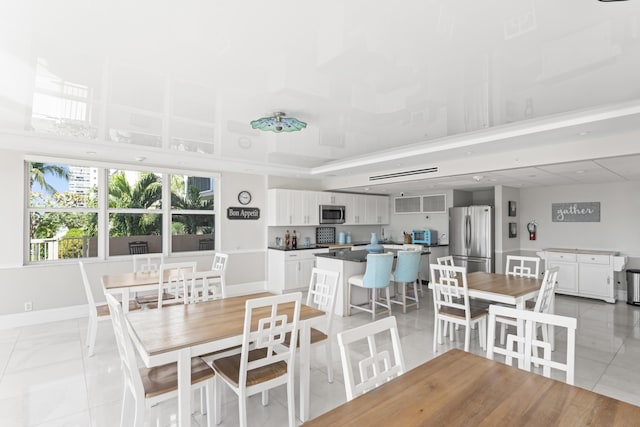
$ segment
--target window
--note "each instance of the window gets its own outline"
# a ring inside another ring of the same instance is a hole
[[[171,175],[171,211],[172,251],[177,252],[215,249],[215,238],[214,227],[215,223],[213,190],[214,186],[213,178],[192,176]]]
[[[38,262],[90,257],[121,256],[142,253],[179,253],[193,251],[215,250],[215,179],[210,176],[192,176],[184,174],[169,174],[150,170],[142,171],[114,168],[109,169],[79,165],[26,162],[29,179],[27,213],[29,240],[26,262]],[[104,236],[97,235],[99,230],[105,230]]]
[[[29,175],[28,220],[29,228],[29,247],[28,261],[34,261],[96,257],[98,240],[97,168],[35,162],[27,163]]]
[[[109,169],[108,190],[109,256],[141,253],[162,253],[162,175],[147,171],[133,171],[117,169]],[[138,249],[146,245],[146,251]]]

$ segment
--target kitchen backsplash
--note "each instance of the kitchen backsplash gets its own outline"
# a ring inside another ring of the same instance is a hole
[[[276,237],[281,237],[284,241],[284,236],[287,229],[291,232],[295,229],[298,236],[298,246],[301,247],[305,237],[310,237],[311,244],[315,244],[316,228],[315,226],[291,227],[268,227],[268,246],[276,245],[275,244]],[[336,241],[340,232],[350,233],[353,242],[366,242],[370,241],[372,232],[378,233],[377,234],[380,239],[382,235],[382,227],[376,226],[344,226],[336,225]],[[401,237],[399,233],[397,237]]]

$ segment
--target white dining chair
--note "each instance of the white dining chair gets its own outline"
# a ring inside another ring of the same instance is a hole
[[[214,360],[212,364],[216,374],[216,381],[225,383],[239,398],[239,423],[241,427],[247,426],[247,397],[262,392],[262,402],[265,407],[268,403],[268,391],[275,387],[286,384],[287,388],[287,403],[289,427],[296,427],[295,408],[294,383],[295,354],[297,343],[297,334],[302,294],[299,292],[246,300],[245,317],[242,341],[242,351],[238,354]],[[284,304],[293,304],[293,311],[289,314],[278,314],[278,307]],[[291,333],[290,346],[284,345],[285,335]],[[215,399],[220,399],[221,393],[217,392]],[[216,401],[216,409],[221,406],[219,400]]]
[[[133,425],[137,427],[144,427],[145,411],[160,402],[178,397],[178,377],[177,366],[175,362],[151,368],[138,368],[135,350],[131,341],[125,315],[120,305],[112,295],[107,294],[106,298],[110,310],[114,333],[120,357],[124,380],[120,426],[130,425],[133,418]],[[192,388],[206,393],[205,405],[201,408],[202,414],[206,411],[208,427],[214,427],[214,414],[212,408],[212,403],[215,399],[214,392],[214,372],[208,364],[198,357],[193,357],[191,361],[191,378]]]
[[[540,258],[536,257],[516,256],[508,255],[506,261],[505,274],[521,277],[539,278],[539,274]]]
[[[146,253],[142,254],[136,254],[132,255],[133,267],[133,272],[136,273],[154,272],[158,271],[159,266],[164,262],[164,255],[160,253]],[[139,292],[134,290],[131,295],[134,300],[140,305],[143,306],[148,304],[157,303],[157,292]]]
[[[157,296],[157,304],[149,304],[148,308],[154,308],[162,309],[163,305],[188,304],[188,299],[185,290],[185,282],[181,281],[182,273],[196,273],[197,263],[189,261],[190,262],[167,263],[161,264],[159,268],[159,276]]]
[[[182,288],[186,299],[184,303],[194,303],[223,298],[227,296],[224,281],[219,281],[219,271],[215,270],[203,271],[197,271],[193,272],[189,271],[181,270],[178,279],[181,283],[177,286]]]
[[[442,344],[443,331],[447,323],[465,326],[465,339],[464,350],[469,352],[470,344],[470,332],[472,324],[478,324],[480,346],[484,349],[486,344],[486,324],[487,308],[480,306],[471,305],[468,292],[466,268],[444,265],[430,264],[431,285],[433,293],[434,309],[434,324],[433,351],[436,352],[438,343]],[[450,339],[453,340],[454,334],[450,332]]]
[[[490,305],[489,314],[487,343],[487,358],[494,359],[495,354],[504,354],[507,364],[510,364],[510,358],[515,358],[522,362],[518,366],[527,371],[531,371],[533,366],[542,365],[542,372],[545,377],[551,377],[551,369],[564,371],[566,383],[573,385],[575,377],[575,335],[578,321],[574,318],[539,312],[518,309],[495,305]],[[558,360],[558,357],[552,358],[550,344],[543,340],[538,339],[537,332],[538,325],[547,328],[554,327],[565,328],[567,333],[565,357],[564,361]],[[524,322],[524,337],[510,334],[507,338],[507,346],[499,349],[495,344],[495,325],[501,318],[510,318]],[[537,352],[539,348],[543,348],[543,356],[539,357]]]
[[[549,313],[552,307],[555,289],[557,282],[557,276],[559,271],[559,267],[554,267],[545,271],[539,293],[535,301],[525,301],[526,309],[543,313]],[[516,327],[517,323],[515,319],[505,318],[501,318],[499,321],[501,328],[500,342],[503,346],[505,344],[506,330],[508,325]],[[550,332],[548,328],[540,325],[543,335],[544,342],[549,342],[553,349],[554,345],[550,339]]]
[[[325,312],[325,321],[316,328],[311,328],[310,333],[310,339],[311,345],[318,343],[324,343],[327,368],[328,383],[333,383],[332,330],[336,299],[340,274],[339,272],[316,268],[313,267],[306,301],[306,305]],[[289,346],[291,335],[288,333],[284,343]],[[300,346],[299,337],[296,345]]]
[[[90,282],[87,275],[83,261],[79,261],[79,265],[84,288],[88,303],[88,327],[86,341],[86,346],[88,349],[88,356],[91,357],[94,353],[95,343],[97,332],[98,322],[111,320],[108,306],[106,303],[102,304],[97,304],[93,295]],[[140,309],[139,305],[133,301],[129,302],[129,311]]]
[[[395,316],[391,316],[358,327],[340,332],[337,336],[340,350],[347,401],[363,394],[404,373],[405,365]],[[379,344],[388,342],[390,337],[393,358],[388,350],[380,349],[386,344]],[[354,358],[357,363],[359,378],[354,374]],[[369,352],[364,352],[362,348],[365,340]]]
[[[228,264],[228,254],[222,253],[220,252],[216,252],[212,264],[211,270],[218,272],[218,280],[222,288],[226,288],[226,271]]]

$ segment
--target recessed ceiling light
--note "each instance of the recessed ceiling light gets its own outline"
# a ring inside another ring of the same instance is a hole
[[[467,155],[471,155],[474,153],[471,151],[466,151],[465,154]]]
[[[98,153],[95,151],[87,151],[86,154],[91,155],[95,155]]]
[[[583,170],[578,170],[574,173],[579,174],[583,174],[586,172]]]
[[[364,191],[368,191],[371,189],[369,187],[365,187],[364,190]]]
[[[142,156],[139,156],[135,157],[135,159],[137,162],[142,162],[146,160],[146,157]]]
[[[576,134],[579,136],[585,136],[591,133],[588,131],[583,131]]]

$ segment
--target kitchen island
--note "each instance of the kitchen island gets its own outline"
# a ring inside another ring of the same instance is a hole
[[[369,253],[365,250],[338,250],[325,253],[316,253],[316,266],[323,269],[340,272],[340,276],[339,287],[336,294],[335,313],[340,316],[348,316],[349,311],[348,308],[348,278],[354,275],[363,274],[366,269],[366,258]],[[367,290],[362,288],[354,287],[352,290],[352,297],[355,304],[367,302]],[[422,262],[428,263],[429,250],[425,249],[422,252],[423,257]],[[385,248],[384,252],[392,252],[397,257],[398,249],[391,249]]]

